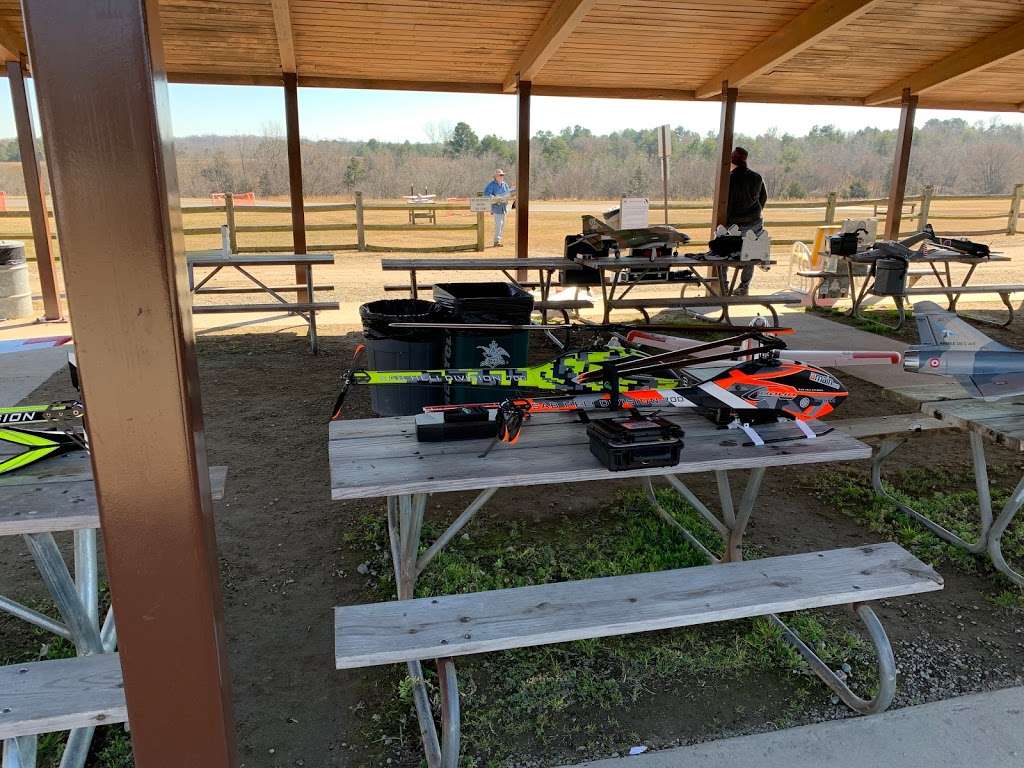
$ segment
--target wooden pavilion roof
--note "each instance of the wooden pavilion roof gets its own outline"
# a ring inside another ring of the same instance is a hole
[[[511,92],[518,78],[533,81],[533,94],[717,100],[723,79],[739,89],[740,101],[865,105],[897,104],[905,86],[920,94],[920,106],[1007,111],[1024,111],[1024,0],[686,0],[450,0],[159,0],[169,79],[176,82],[280,85],[283,71],[296,72],[300,86]],[[0,0],[0,42],[13,57],[25,54],[18,0]]]

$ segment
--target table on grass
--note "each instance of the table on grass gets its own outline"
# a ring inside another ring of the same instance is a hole
[[[742,541],[767,469],[819,463],[828,464],[870,458],[871,448],[844,433],[813,422],[820,436],[808,440],[790,421],[757,427],[767,444],[755,447],[741,430],[719,429],[699,415],[669,415],[685,432],[685,448],[677,466],[610,472],[590,453],[585,427],[572,414],[542,414],[527,422],[517,445],[496,444],[484,439],[434,443],[417,442],[413,416],[331,422],[329,440],[332,498],[337,500],[385,497],[389,536],[399,601],[412,600],[409,609],[454,611],[458,639],[436,641],[446,652],[421,656],[437,660],[442,702],[442,732],[439,740],[420,661],[406,646],[441,626],[430,621],[403,630],[400,625],[410,617],[397,606],[389,615],[354,617],[363,607],[372,613],[400,602],[338,608],[336,632],[338,668],[405,660],[414,686],[414,699],[429,766],[456,766],[459,738],[459,698],[452,656],[467,653],[757,615],[769,615],[815,672],[850,706],[863,714],[882,710],[892,701],[896,675],[890,644],[876,616],[858,599],[816,597],[801,603],[796,593],[821,581],[820,577],[769,579],[781,603],[766,601],[765,606],[818,607],[835,604],[856,604],[856,613],[866,625],[879,658],[879,690],[872,699],[862,699],[775,615],[771,607],[713,610],[706,597],[692,610],[706,613],[681,619],[647,613],[631,624],[624,616],[601,628],[567,628],[607,610],[607,598],[590,596],[594,609],[582,609],[550,631],[537,627],[531,615],[574,604],[566,590],[622,590],[603,579],[523,589],[559,589],[559,596],[538,597],[514,589],[482,594],[491,607],[526,601],[522,609],[533,629],[528,638],[476,640],[471,607],[434,605],[450,598],[413,599],[418,577],[501,488],[549,484],[555,493],[570,491],[569,483],[632,479],[640,483],[657,514],[702,553],[709,563],[733,568],[764,563],[764,571],[735,577],[761,582],[772,567],[786,569],[786,565],[757,561],[742,565]],[[431,494],[478,490],[478,495],[436,540],[421,550],[421,530]],[[722,538],[721,551],[712,551],[659,503],[653,481],[660,478],[694,508]],[[886,561],[908,564],[904,571],[913,583],[894,595],[941,588],[941,578],[895,545],[879,545],[895,548]],[[716,514],[681,479],[692,473],[713,473],[721,506]],[[747,472],[746,484],[738,500],[733,497],[730,472]],[[715,567],[703,594],[729,593],[734,586],[713,586]],[[798,556],[820,564],[828,552]],[[613,578],[655,579],[675,572]],[[353,622],[372,636],[351,636]],[[855,581],[852,589],[866,601],[872,599]],[[854,573],[873,573],[872,567],[860,567]],[[648,587],[630,582],[643,595]],[[450,599],[473,600],[472,594]]]
[[[1009,526],[1024,503],[1024,476],[1017,484],[998,515],[994,515],[984,444],[986,440],[1015,452],[1024,454],[1024,404],[1009,402],[991,403],[973,399],[963,399],[922,403],[922,413],[944,425],[967,431],[979,504],[979,530],[975,541],[967,540],[906,503],[886,489],[882,481],[882,467],[911,437],[905,433],[887,437],[882,443],[872,465],[872,483],[875,491],[944,540],[973,554],[988,554],[995,568],[1019,586],[1024,587],[1024,574],[1016,570],[1007,562],[1002,549],[1002,540]]]
[[[908,285],[902,295],[892,296],[896,304],[898,316],[894,329],[901,328],[905,320],[905,299],[934,294],[947,296],[949,311],[956,312],[958,302],[963,295],[990,293],[999,294],[1009,313],[1007,322],[999,325],[1007,325],[1013,320],[1014,310],[1009,298],[1010,293],[1024,291],[1024,284],[971,286],[971,281],[979,266],[989,263],[1010,261],[1010,257],[994,254],[984,257],[971,257],[956,251],[938,248],[925,250],[908,263],[911,268],[919,266],[908,275]],[[877,261],[867,262],[855,255],[842,257],[849,281],[852,304],[849,316],[863,319],[862,310],[870,296],[881,296],[872,292]],[[951,264],[962,264],[968,267],[966,274],[958,283],[952,274]],[[938,283],[937,287],[915,285],[919,280],[927,276],[934,277]]]
[[[116,653],[117,637],[112,608],[101,614],[97,536],[100,523],[96,492],[89,455],[83,450],[40,461],[17,471],[0,476],[0,536],[22,536],[59,614],[59,620],[0,594],[0,610],[73,643],[79,656]],[[90,748],[95,727],[82,727],[71,730],[61,762],[61,768],[83,768]],[[70,531],[73,539],[73,576],[53,535]],[[227,467],[210,467],[211,492],[214,499],[223,497]],[[19,740],[5,739],[4,754],[35,749],[35,736],[26,736]],[[23,447],[0,441],[0,460],[21,451]],[[15,768],[20,768],[21,762],[11,762]]]

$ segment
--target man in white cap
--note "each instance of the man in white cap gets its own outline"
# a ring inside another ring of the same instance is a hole
[[[502,247],[502,242],[507,209],[507,205],[505,201],[492,204],[491,210],[494,221],[494,247]],[[498,197],[507,198],[511,190],[505,179],[505,172],[501,169],[497,169],[492,180],[487,185],[482,194],[486,197]]]

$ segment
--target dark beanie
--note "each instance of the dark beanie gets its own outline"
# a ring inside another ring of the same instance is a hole
[[[741,147],[736,147],[731,154],[731,163],[738,165],[745,166],[747,163],[748,154],[747,150]]]

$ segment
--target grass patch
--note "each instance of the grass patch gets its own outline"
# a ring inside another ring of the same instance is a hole
[[[759,619],[484,654],[457,660],[462,695],[464,765],[488,768],[538,748],[549,758],[578,744],[583,749],[574,755],[604,753],[634,739],[653,737],[624,732],[623,713],[658,695],[688,695],[717,687],[723,679],[771,685],[783,691],[785,704],[763,714],[765,720],[784,724],[806,709],[808,701],[827,703],[830,694],[768,620]],[[641,492],[622,493],[612,508],[596,512],[580,527],[564,521],[537,524],[487,520],[485,516],[432,563],[417,585],[417,596],[460,593],[704,565],[702,556],[654,514]],[[789,622],[831,665],[848,665],[857,681],[873,679],[871,648],[837,621],[819,613],[791,615]],[[418,734],[411,705],[412,682],[396,670],[392,689],[381,691],[379,717],[374,717],[367,738],[391,749],[419,750]],[[383,521],[369,517],[361,529],[362,548],[373,553],[373,571],[382,574],[375,599],[393,599],[394,589]],[[659,491],[660,503],[714,551],[722,548],[713,530],[675,492]],[[770,706],[754,693],[737,710]],[[432,541],[444,528],[427,524],[424,539]],[[434,671],[424,667],[427,684],[436,695]]]
[[[948,564],[966,573],[983,574],[997,586],[997,592],[989,599],[995,604],[1007,609],[1024,612],[1024,590],[1014,585],[1002,574],[996,571],[987,557],[973,555],[943,540],[889,502],[875,495],[864,473],[850,474],[834,471],[818,474],[816,482],[816,495],[830,506],[868,525],[872,530],[898,542],[920,559],[935,567]],[[978,498],[971,471],[947,471],[936,468],[908,468],[897,471],[886,484],[887,490],[904,504],[918,510],[965,540],[976,541],[978,534]],[[1019,522],[1010,526],[1002,538],[1003,553],[1011,563],[1024,563],[1024,527]],[[991,484],[992,505],[996,515],[1009,498],[1009,490],[997,484]],[[991,474],[996,474],[996,468],[990,468]]]
[[[829,307],[810,307],[805,311],[817,314],[830,320],[876,334],[905,341],[908,337],[908,333],[915,334],[912,307],[907,307],[905,313],[906,318],[903,327],[899,330],[895,330],[891,327],[898,321],[898,312],[894,309],[875,309],[862,311],[863,317],[850,317],[845,310],[840,310]]]
[[[74,657],[76,653],[74,645],[67,640],[14,618],[5,619],[17,628],[12,634],[18,638],[18,643],[0,644],[0,665],[11,665]],[[85,768],[133,768],[134,764],[130,737],[121,724],[97,728]],[[45,733],[39,736],[37,762],[38,768],[58,768],[67,736],[66,732]],[[51,616],[59,615],[54,603],[49,600],[27,601],[27,607]],[[108,600],[107,585],[101,585],[101,604]]]

